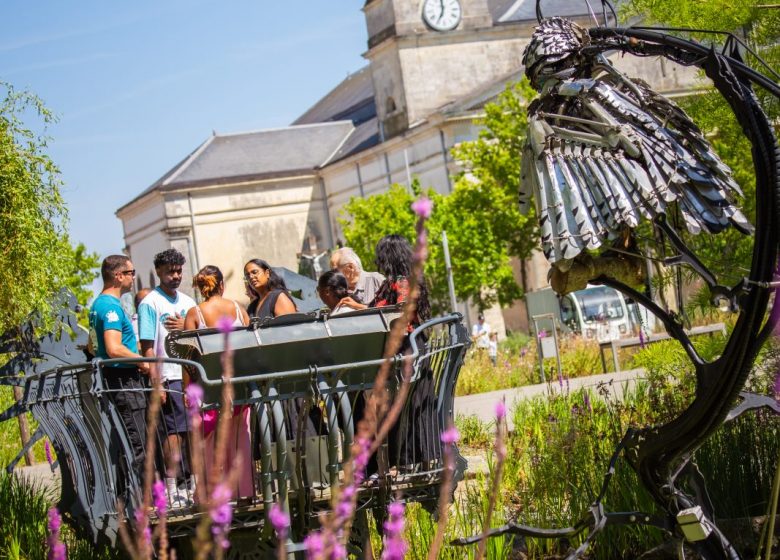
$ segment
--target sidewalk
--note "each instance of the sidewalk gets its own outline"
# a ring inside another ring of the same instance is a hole
[[[509,431],[513,429],[511,412],[517,402],[546,394],[550,391],[557,393],[561,393],[561,388],[557,379],[548,384],[529,385],[517,388],[465,396],[455,397],[455,415],[476,416],[483,422],[488,423],[493,422],[495,418],[495,405],[500,399],[505,399],[508,411],[507,418]],[[635,369],[570,379],[568,383],[568,391],[575,391],[584,387],[595,388],[600,384],[611,384],[610,392],[616,397],[621,398],[625,387],[633,386],[636,380],[644,376],[644,369]],[[564,392],[567,387],[564,381]]]

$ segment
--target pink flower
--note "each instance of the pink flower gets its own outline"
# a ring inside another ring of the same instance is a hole
[[[269,519],[276,533],[279,540],[286,540],[290,524],[290,516],[283,510],[279,504],[274,503],[271,508],[269,514]]]
[[[214,488],[211,498],[210,514],[212,521],[212,532],[218,545],[226,550],[230,545],[227,537],[232,519],[232,508],[230,502],[232,495],[230,488],[224,483],[220,483]]]
[[[153,483],[152,492],[154,506],[157,511],[158,516],[163,517],[167,514],[167,502],[165,488],[165,484],[159,479]]]
[[[433,203],[430,199],[425,196],[422,196],[416,200],[412,203],[411,208],[415,214],[419,217],[424,219],[428,219],[431,215],[433,208]]]
[[[318,559],[324,552],[324,542],[321,533],[317,532],[312,532],[306,536],[303,542],[308,559]]]
[[[144,540],[147,545],[151,545],[152,538],[151,533],[151,529],[148,524],[148,520],[145,514],[145,510],[142,508],[140,508],[135,511],[136,530],[141,530],[144,537]]]
[[[538,338],[541,339],[547,337],[547,333],[545,329],[541,329],[538,333]]]
[[[204,393],[202,388],[198,384],[194,383],[190,383],[185,390],[185,396],[187,397],[190,407],[194,407],[195,409],[199,410],[202,405]]]
[[[497,402],[495,406],[495,413],[497,421],[503,420],[506,416],[506,405],[503,399]]]
[[[47,527],[50,534],[59,534],[62,524],[62,520],[58,510],[56,507],[53,507],[48,510],[48,522]]]
[[[45,451],[45,455],[48,463],[53,470],[54,467],[54,462],[52,454],[51,447],[49,440],[47,439],[44,444]]]
[[[440,437],[442,442],[447,445],[451,445],[455,443],[459,440],[459,433],[456,427],[453,426],[442,432]]]
[[[62,521],[59,511],[55,506],[48,510],[48,521],[47,526],[49,534],[48,539],[48,560],[65,560],[67,555],[66,547],[60,540],[60,532]]]
[[[404,504],[398,501],[389,503],[388,510],[388,518],[383,525],[384,531],[382,560],[403,560],[407,549],[407,544],[403,538],[404,526]]]
[[[227,315],[223,315],[218,319],[217,324],[217,329],[221,332],[225,334],[232,332],[233,328],[234,318]]]

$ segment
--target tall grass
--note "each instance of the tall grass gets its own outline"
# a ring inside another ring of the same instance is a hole
[[[499,348],[497,365],[493,366],[486,352],[475,349],[469,354],[460,373],[456,392],[458,396],[513,388],[541,382],[537,349],[535,340],[524,337],[515,336],[509,343]],[[601,373],[602,369],[598,342],[575,335],[564,335],[559,338],[559,352],[561,356],[562,374],[565,378],[581,377]],[[544,360],[546,380],[555,380],[558,376],[556,361],[552,359]]]
[[[40,485],[12,474],[7,474],[3,469],[0,473],[0,558],[10,560],[45,560],[47,556],[46,542],[47,532],[47,512],[54,498],[48,490]],[[79,538],[69,526],[63,526],[62,535],[63,541],[66,545],[69,560],[102,560],[116,557],[116,552],[105,548],[96,548],[90,541]]]

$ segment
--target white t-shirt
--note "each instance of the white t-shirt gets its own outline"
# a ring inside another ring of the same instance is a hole
[[[476,338],[476,344],[477,348],[489,348],[489,335],[491,331],[489,324],[486,321],[481,324],[478,322],[473,325],[472,330],[472,337]]]
[[[165,342],[168,332],[164,324],[167,317],[177,314],[182,317],[186,316],[187,311],[196,305],[192,298],[178,291],[173,299],[163,292],[161,288],[157,287],[144,298],[138,308],[138,328],[140,340],[154,341],[155,357],[168,357],[165,347]],[[166,363],[161,366],[161,378],[165,381],[182,380],[182,369],[180,365]]]
[[[489,356],[493,356],[491,357],[497,356],[497,341],[493,339],[489,340],[488,352]]]

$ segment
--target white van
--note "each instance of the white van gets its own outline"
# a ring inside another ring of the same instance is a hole
[[[632,334],[631,321],[628,307],[622,294],[613,288],[605,286],[588,286],[586,289],[574,292],[560,298],[560,307],[561,321],[573,331],[582,334],[585,338],[594,339],[600,342],[610,341]]]
[[[655,318],[644,306],[627,302],[622,293],[610,287],[594,285],[589,285],[586,289],[560,297],[549,287],[525,294],[529,317],[552,312],[559,320],[563,329],[600,342],[606,342],[628,336],[635,336],[641,329],[647,334],[654,331]]]

